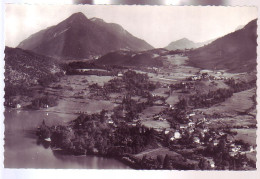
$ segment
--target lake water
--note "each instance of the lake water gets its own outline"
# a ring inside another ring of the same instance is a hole
[[[54,152],[46,145],[37,142],[37,138],[34,133],[34,130],[41,124],[44,118],[47,125],[51,125],[64,124],[67,122],[76,118],[76,116],[72,114],[57,113],[53,112],[48,112],[39,110],[35,111],[19,110],[7,108],[4,113],[5,117],[5,147],[4,158],[5,156],[4,164],[5,168],[57,168],[100,169],[130,169],[129,167],[117,160],[113,159],[94,156],[74,156],[64,155],[58,154]]]

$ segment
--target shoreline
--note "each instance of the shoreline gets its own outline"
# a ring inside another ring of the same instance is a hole
[[[140,165],[135,162],[137,161],[133,161],[136,163],[130,162],[130,161],[133,157],[130,156],[130,154],[124,154],[126,155],[121,157],[117,156],[119,157],[105,155],[92,153],[85,153],[87,154],[72,152],[74,151],[69,152],[71,151],[62,150],[64,149],[58,150],[53,150],[50,146],[50,150],[51,148],[52,152],[56,152],[57,154],[67,156],[65,155],[72,156],[92,156],[105,158],[112,159],[116,160],[124,164],[129,167],[131,168],[129,169],[140,169],[142,168],[138,167]],[[126,158],[130,159],[130,160],[126,160],[128,159]],[[42,140],[41,142],[43,142]],[[46,142],[45,140],[44,142]]]

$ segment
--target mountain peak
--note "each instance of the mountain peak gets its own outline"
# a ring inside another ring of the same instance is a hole
[[[104,22],[104,20],[99,18],[94,17],[90,19],[91,21],[96,22]]]
[[[194,42],[186,38],[182,38],[182,39],[176,41],[189,42]]]
[[[87,18],[82,12],[78,12],[73,14],[67,19],[70,20],[86,20]]]
[[[193,48],[195,47],[195,43],[192,41],[186,38],[181,38],[183,39],[180,39],[176,41],[171,42],[167,47],[165,47],[166,49],[171,50],[178,50],[176,49],[182,50],[186,49]]]
[[[88,19],[81,11],[72,15],[63,21],[56,25],[41,31],[35,34],[31,35],[31,37],[21,42],[18,47],[27,50],[31,50],[39,54],[43,54],[49,56],[67,58],[80,58],[78,59],[86,58],[103,55],[110,52],[122,49],[127,49],[135,51],[142,51],[154,48],[146,42],[132,35],[125,30],[119,25],[111,23],[107,23],[102,20],[103,19],[95,18]]]

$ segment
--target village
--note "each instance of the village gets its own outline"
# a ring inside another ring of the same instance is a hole
[[[235,85],[239,90],[232,89],[227,85],[225,90],[218,90],[217,84],[224,84],[237,78],[234,78],[225,76],[224,72],[217,72],[211,73],[203,71],[198,72],[194,75],[190,74],[190,77],[179,80],[173,84],[150,81],[150,77],[146,74],[124,69],[117,71],[117,73],[113,78],[102,85],[94,83],[89,86],[88,98],[98,101],[105,100],[112,102],[116,106],[110,110],[102,110],[100,114],[96,113],[89,116],[88,112],[82,111],[75,111],[75,113],[81,116],[72,123],[76,123],[80,117],[82,123],[77,123],[77,127],[70,125],[69,130],[73,132],[79,138],[76,143],[71,138],[72,153],[83,151],[88,154],[95,154],[107,156],[114,156],[127,163],[134,168],[159,169],[202,169],[213,170],[228,169],[235,170],[256,168],[252,158],[247,156],[254,156],[256,145],[250,144],[243,140],[236,139],[237,132],[232,130],[231,126],[227,125],[212,125],[213,117],[205,113],[197,107],[209,107],[226,100],[234,93],[243,90],[251,89],[252,85],[241,86],[239,82]],[[91,126],[96,130],[101,126],[109,135],[100,137],[103,141],[107,141],[105,145],[94,142],[91,136],[96,137],[89,133],[88,125],[90,121],[94,122]],[[216,89],[215,93],[210,92],[211,88],[204,94],[196,94],[196,98],[201,95],[202,99],[196,99],[198,104],[193,102],[194,91],[200,83],[212,83],[216,83],[214,89]],[[91,142],[91,148],[85,147],[87,144],[79,142],[82,135],[88,135]],[[257,126],[251,125],[249,126],[238,126],[237,128],[253,129]],[[158,163],[158,157],[167,163],[163,165]],[[176,94],[174,102],[167,100]],[[52,129],[48,137],[51,140],[51,133],[58,132]],[[108,147],[100,149],[100,144]],[[117,147],[118,152],[110,151]],[[53,144],[56,148],[61,146]],[[140,141],[136,141],[139,135]],[[175,159],[181,156],[181,160]],[[144,144],[140,145],[141,140]],[[148,133],[153,136],[147,136]],[[100,116],[103,116],[101,121]],[[131,133],[125,131],[132,131]]]

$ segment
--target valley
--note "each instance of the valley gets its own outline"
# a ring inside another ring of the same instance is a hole
[[[202,43],[195,43],[185,38],[171,43],[167,48],[154,48],[143,40],[135,37],[118,24],[108,23],[98,18],[88,18],[82,13],[75,13],[56,25],[47,28],[32,35],[20,43],[17,48],[6,47],[5,52],[5,138],[6,142],[5,151],[5,165],[10,168],[23,167],[23,161],[26,157],[30,158],[29,167],[33,167],[46,168],[51,168],[45,157],[60,168],[67,168],[71,166],[77,168],[110,168],[109,163],[113,163],[112,168],[120,168],[168,170],[256,170],[256,133],[257,129],[256,110],[256,83],[257,79],[256,60],[256,19],[241,28],[222,37]],[[26,145],[30,146],[30,151],[26,151]],[[18,155],[23,156],[20,161]]]
[[[58,81],[51,83],[44,87],[38,86],[33,87],[34,95],[19,97],[19,95],[14,98],[20,100],[13,102],[23,109],[32,107],[33,103],[29,105],[28,101],[33,101],[41,96],[55,99],[56,103],[53,107],[47,102],[39,106],[38,110],[47,114],[55,114],[63,116],[69,116],[69,122],[61,123],[62,126],[67,126],[77,137],[70,136],[70,147],[55,142],[54,138],[57,131],[50,126],[46,128],[49,124],[47,120],[40,128],[40,137],[43,141],[47,138],[51,138],[51,148],[59,148],[71,155],[85,154],[91,154],[114,157],[134,168],[159,169],[197,169],[205,161],[214,161],[214,167],[210,166],[206,169],[221,169],[225,167],[236,169],[231,167],[241,167],[240,164],[231,166],[218,162],[214,153],[209,154],[207,150],[214,143],[212,150],[216,150],[225,141],[225,154],[234,159],[244,153],[251,158],[246,166],[250,170],[255,167],[251,164],[255,160],[253,153],[256,146],[256,117],[254,101],[255,91],[254,85],[234,94],[230,97],[225,98],[220,102],[205,105],[202,100],[198,108],[192,101],[192,95],[200,96],[219,89],[231,89],[227,83],[228,79],[234,79],[236,83],[248,82],[254,80],[253,74],[223,72],[208,70],[201,70],[195,67],[187,66],[188,58],[184,55],[166,55],[162,56],[164,63],[163,67],[154,68],[148,67],[136,67],[130,66],[122,69],[117,67],[110,67],[110,71],[114,71],[112,76],[92,75],[85,74],[85,72],[61,76]],[[105,130],[117,140],[118,130],[143,130],[152,132],[153,139],[147,141],[140,146],[131,139],[132,135],[148,135],[145,133],[129,133],[129,141],[117,143],[112,141],[111,136],[101,135],[99,140],[108,142],[99,144],[96,140],[96,136],[87,132],[91,122],[95,123],[94,129]],[[198,152],[192,155],[178,151],[180,148]],[[169,161],[168,165],[160,163],[159,157]],[[87,140],[95,140],[92,148],[87,144]],[[239,152],[231,152],[237,146],[243,147]],[[115,147],[120,147],[119,153],[110,152]],[[246,145],[251,147],[252,152],[247,152]],[[88,139],[81,138],[85,135],[90,135]],[[250,137],[245,134],[246,129],[250,133]],[[214,142],[209,140],[210,136],[214,137]],[[59,132],[66,132],[66,127]],[[67,138],[59,138],[61,142]],[[98,72],[98,69],[89,69],[94,71]],[[236,140],[243,143],[236,144]],[[161,152],[148,152],[152,150]],[[49,134],[45,135],[46,129]],[[102,113],[103,119],[99,117]]]

